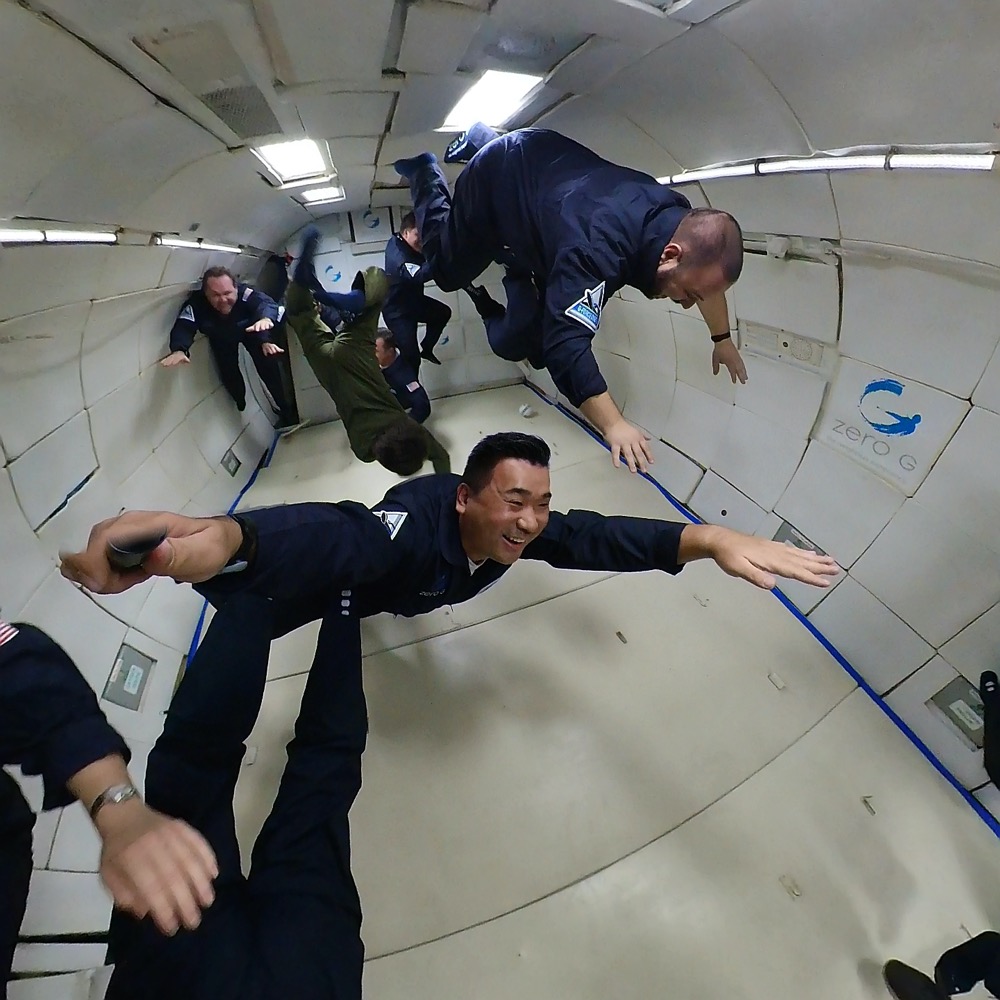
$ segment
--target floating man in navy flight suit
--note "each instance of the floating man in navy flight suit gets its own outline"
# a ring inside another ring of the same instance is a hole
[[[445,161],[468,161],[451,194],[435,156],[428,152],[395,162],[395,168],[409,183],[424,252],[438,287],[447,292],[463,287],[471,294],[486,325],[491,348],[501,357],[548,369],[557,387],[602,432],[617,467],[620,455],[634,473],[653,460],[646,433],[626,422],[613,400],[593,354],[592,343],[609,297],[626,284],[637,288],[649,298],[669,298],[685,307],[698,305],[715,343],[712,359],[714,373],[725,365],[733,381],[746,382],[746,369],[731,336],[725,291],[740,275],[743,253],[741,228],[729,214],[711,209],[692,209],[687,199],[644,173],[606,161],[575,141],[547,129],[521,129],[503,136],[479,124],[450,145]],[[472,283],[494,259],[506,267],[507,310]]]
[[[170,775],[159,771],[157,808],[166,811],[173,795],[179,816],[203,832],[220,861],[215,902],[198,930],[176,942],[122,916],[111,941],[119,952],[116,979],[152,999],[182,996],[195,1000],[360,998],[362,959],[360,907],[349,868],[348,811],[358,790],[366,724],[361,678],[360,619],[381,612],[412,616],[470,599],[496,582],[524,555],[563,568],[677,573],[689,561],[711,557],[725,572],[769,589],[778,574],[823,587],[838,570],[831,558],[714,526],[550,510],[549,447],[535,436],[509,432],[487,436],[474,447],[462,476],[441,473],[396,485],[371,510],[355,502],[289,504],[215,518],[191,518],[164,512],[130,512],[94,526],[85,551],[63,557],[62,575],[96,593],[119,593],[155,574],[191,583],[218,608],[210,648],[203,643],[168,716],[164,737],[174,758]],[[275,810],[258,840],[248,882],[240,875],[230,800],[240,760],[263,693],[270,640],[318,618],[324,621]],[[107,561],[108,541],[164,535],[164,539],[135,570],[117,570]],[[234,699],[235,708],[220,723],[218,704]]]
[[[161,360],[160,365],[170,368],[190,362],[189,354],[195,336],[199,330],[207,336],[221,382],[242,413],[246,405],[246,387],[239,365],[239,345],[243,344],[274,401],[280,428],[295,423],[296,414],[290,405],[283,383],[279,358],[285,353],[283,348],[272,340],[271,331],[279,321],[279,308],[272,298],[237,280],[226,267],[211,267],[204,273],[201,288],[190,295],[184,303],[170,332],[170,354]]]
[[[452,315],[450,306],[424,293],[424,285],[431,277],[431,267],[423,254],[414,214],[410,212],[402,217],[399,232],[390,238],[385,249],[385,270],[391,283],[389,293],[382,309],[383,318],[393,335],[402,356],[413,371],[418,374],[421,359],[440,364],[433,351]],[[426,324],[425,336],[419,348],[417,342],[417,327],[420,322]]]

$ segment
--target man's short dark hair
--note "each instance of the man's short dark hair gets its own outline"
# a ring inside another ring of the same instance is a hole
[[[550,449],[546,442],[539,437],[519,432],[503,432],[490,435],[479,441],[470,454],[461,480],[467,484],[472,494],[477,494],[489,484],[496,466],[505,459],[514,459],[526,461],[533,465],[547,468],[550,460]]]
[[[709,208],[695,208],[685,215],[675,230],[674,240],[684,247],[684,256],[681,262],[681,267],[700,267],[717,263],[721,265],[725,279],[731,284],[739,278],[743,264],[743,236],[741,228],[733,216],[726,212]]]
[[[426,460],[428,453],[425,433],[419,424],[407,416],[388,426],[377,434],[373,443],[373,452],[377,461],[388,470],[400,476],[409,476],[418,472]]]
[[[385,328],[378,328],[376,335],[376,339],[382,339],[384,345],[388,350],[397,349],[397,344],[394,336],[392,332]]]
[[[206,289],[208,281],[213,278],[228,277],[233,281],[234,285],[238,285],[238,281],[231,271],[225,266],[218,265],[208,268],[204,273],[202,279],[202,291]]]
[[[410,211],[403,215],[400,222],[400,232],[408,230],[413,230],[417,228],[417,222],[414,212]]]

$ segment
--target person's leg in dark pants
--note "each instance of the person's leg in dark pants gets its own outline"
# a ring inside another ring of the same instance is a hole
[[[434,355],[434,349],[441,337],[445,327],[452,317],[452,311],[447,304],[437,299],[424,295],[421,304],[420,320],[426,324],[426,331],[420,347],[420,356],[426,360],[439,364],[438,360]]]
[[[287,353],[267,355],[263,352],[262,342],[251,334],[245,337],[244,344],[261,379],[267,388],[283,422],[292,422],[293,415],[288,403],[288,397],[283,382],[283,360],[287,357]]]
[[[16,781],[0,769],[0,996],[6,996],[6,986],[22,920],[24,915],[32,866],[32,833],[35,817],[24,798]]]
[[[419,374],[419,367],[421,360],[417,337],[417,328],[419,320],[417,315],[395,313],[389,316],[383,316],[387,326],[391,332],[402,357],[415,372]]]
[[[499,357],[512,361],[528,360],[537,368],[545,366],[542,359],[542,328],[544,304],[530,275],[510,273],[503,280],[507,301],[505,310],[491,299],[492,306],[483,309],[477,304],[485,326],[490,347]]]
[[[408,179],[425,257],[431,261],[435,282],[442,291],[453,291],[466,286],[482,273],[502,248],[490,230],[476,222],[476,209],[483,207],[472,197],[475,189],[462,183],[470,167],[460,175],[456,190],[467,194],[467,200],[457,196],[454,203],[445,177],[432,154],[423,154],[409,161],[397,161],[395,169]]]
[[[117,966],[107,998],[144,996],[239,997],[240,979],[252,954],[252,927],[235,828],[233,798],[248,735],[256,722],[262,700],[275,617],[272,603],[255,595],[238,594],[228,599],[217,611],[173,699],[161,734],[148,758],[144,796],[152,808],[184,820],[203,834],[215,852],[220,873],[215,881],[216,900],[204,914],[202,924],[196,931],[182,931],[172,938],[164,937],[148,919],[140,922],[116,910],[112,921],[108,959]],[[160,984],[165,993],[155,993],[153,984]]]
[[[246,386],[239,365],[238,347],[240,343],[234,339],[224,339],[219,336],[209,342],[220,379],[224,387],[236,404],[237,408],[240,412],[245,411],[246,401]]]
[[[361,906],[350,867],[349,811],[361,787],[361,758],[367,739],[367,710],[362,686],[360,624],[350,606],[350,597],[337,595],[332,601],[323,620],[292,741],[288,746],[288,760],[275,802],[255,846],[248,881],[260,928],[261,962],[279,976],[287,996],[302,1000],[359,1000],[364,949],[360,936]]]

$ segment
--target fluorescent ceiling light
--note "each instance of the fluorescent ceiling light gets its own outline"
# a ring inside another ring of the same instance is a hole
[[[345,192],[342,186],[326,186],[307,190],[300,192],[306,203],[311,204],[323,203],[342,200],[345,198]]]
[[[328,167],[318,144],[309,138],[265,145],[252,150],[283,183],[297,179],[314,177],[328,173]]]
[[[785,160],[763,161],[759,163],[759,174],[795,173],[800,172],[817,172],[852,169],[882,169],[885,165],[885,155],[846,155],[844,156],[827,156]]]
[[[45,230],[45,238],[46,242],[65,243],[79,242],[84,243],[117,243],[117,236],[116,232],[80,231],[52,230]]]
[[[335,173],[326,173],[319,175],[311,175],[307,177],[284,183],[278,186],[277,190],[285,191],[334,180],[338,175]]]
[[[35,243],[44,241],[44,233],[40,230],[0,229],[0,243]]]
[[[672,184],[678,184],[702,180],[744,176],[749,176],[755,174],[755,163],[726,166],[702,168],[683,172],[668,178],[660,178],[661,182],[668,182]]]
[[[889,158],[889,168],[981,170],[991,170],[997,155],[993,153],[975,154],[951,154],[947,153],[925,154],[894,153]]]
[[[238,246],[226,245],[206,242],[199,240],[190,240],[166,236],[158,236],[155,241],[160,245],[175,248],[183,248],[225,252],[240,253],[242,248]]]
[[[503,125],[521,106],[530,91],[542,81],[542,77],[516,73],[489,70],[474,84],[470,87],[448,115],[438,131],[464,131],[478,121],[494,127]]]

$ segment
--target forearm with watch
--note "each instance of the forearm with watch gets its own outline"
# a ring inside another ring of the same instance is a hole
[[[697,303],[700,312],[708,327],[713,343],[719,343],[731,338],[731,326],[725,292],[720,292]]]
[[[146,808],[121,756],[116,754],[104,757],[84,767],[67,781],[67,789],[87,810],[99,834],[105,836],[109,829],[136,811]]]

